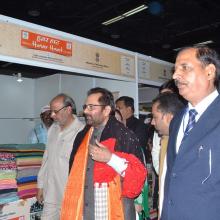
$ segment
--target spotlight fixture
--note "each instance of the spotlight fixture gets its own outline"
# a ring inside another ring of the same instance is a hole
[[[21,83],[23,81],[21,73],[18,73],[17,76],[17,82]]]
[[[36,17],[40,16],[40,11],[36,9],[31,9],[33,10],[28,10],[28,15],[33,16],[31,17]]]
[[[40,1],[36,0],[32,1],[27,1],[27,6],[26,4],[27,10],[27,14],[32,17],[39,17],[41,14],[41,5]]]
[[[215,43],[211,40],[207,40],[209,41],[199,42],[201,43],[196,43],[195,46],[198,45],[205,45]]]
[[[129,11],[124,13],[123,14],[113,18],[102,23],[102,25],[106,25],[106,26],[116,22],[132,15],[142,11],[148,8],[148,6],[144,5],[142,5]]]

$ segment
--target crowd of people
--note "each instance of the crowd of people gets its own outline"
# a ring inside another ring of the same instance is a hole
[[[218,111],[220,104],[219,92],[220,60],[216,51],[205,46],[195,46],[182,49],[177,55],[172,79],[161,86],[158,96],[152,99],[152,119],[147,126],[142,120],[135,117],[134,101],[133,97],[123,96],[114,101],[112,93],[106,89],[98,87],[89,90],[83,106],[85,124],[80,121],[74,113],[75,107],[74,99],[65,94],[59,94],[50,101],[49,106],[42,107],[41,114],[42,123],[31,131],[32,143],[46,143],[46,147],[41,168],[38,177],[38,191],[37,198],[40,203],[44,203],[42,219],[49,220],[105,220],[110,219],[135,220],[138,212],[140,220],[149,218],[149,212],[148,207],[144,205],[148,198],[145,190],[147,179],[146,162],[151,161],[149,151],[152,155],[152,162],[159,179],[159,186],[156,192],[159,196],[158,203],[158,219],[163,220],[215,220],[220,218],[220,172],[218,171],[220,150],[218,143],[220,143],[220,119]],[[37,135],[39,128],[43,128],[44,135]]]

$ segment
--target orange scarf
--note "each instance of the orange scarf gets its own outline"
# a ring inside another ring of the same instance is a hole
[[[83,210],[84,187],[86,170],[88,157],[88,149],[90,138],[93,130],[94,129],[90,128],[79,147],[79,148],[75,156],[73,165],[71,169],[65,191],[64,198],[62,203],[61,214],[60,220],[82,220]],[[109,183],[108,192],[108,212],[109,220],[124,220],[123,208],[121,196],[121,188],[120,177],[118,174],[114,179],[114,180]]]

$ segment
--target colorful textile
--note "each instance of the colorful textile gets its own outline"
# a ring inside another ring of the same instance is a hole
[[[9,189],[1,189],[0,191],[0,195],[1,195],[13,192],[17,192],[17,188],[13,188]]]
[[[0,152],[44,152],[45,148],[45,145],[43,144],[1,144],[0,147]]]
[[[23,183],[32,182],[37,181],[37,176],[27,176],[29,177],[24,177],[17,179],[17,182],[18,184]]]
[[[17,171],[17,177],[18,179],[24,177],[33,176],[37,176],[39,171],[40,167],[36,168],[29,168],[28,166],[28,169],[21,169]]]
[[[37,182],[27,182],[29,183],[19,184],[18,187],[18,191],[26,190],[31,189],[36,189],[37,187]]]
[[[21,166],[19,165],[17,168],[18,171],[23,170],[35,169],[39,169],[41,167],[39,165],[35,165]]]
[[[100,184],[96,183],[95,184],[94,189],[95,207],[95,219],[99,220],[108,219],[108,187],[107,183]]]
[[[0,180],[0,189],[6,189],[17,188],[16,180],[14,179],[2,179],[4,180]]]
[[[16,158],[16,162],[17,166],[25,166],[34,165],[38,165],[40,166],[42,162],[42,156],[38,156],[32,157],[34,156],[31,156],[27,157],[22,157]]]
[[[15,170],[17,168],[16,163],[13,163],[9,164],[0,164],[0,170]]]
[[[108,147],[110,151],[121,158],[123,158],[127,160],[128,166],[126,169],[124,179],[123,177],[122,190],[122,196],[124,196],[130,198],[134,198],[138,196],[141,192],[145,179],[147,173],[145,168],[141,162],[134,155],[121,152],[116,152],[114,151],[115,139],[109,139],[107,140],[102,142],[102,144]],[[105,163],[95,162],[94,169],[94,182],[101,183],[105,182],[109,183],[110,182],[118,175],[116,171]]]
[[[92,129],[90,129],[87,133],[76,154],[73,166],[69,175],[68,181],[66,187],[62,204],[60,220],[80,220],[82,219],[83,205],[83,195],[85,178],[86,166],[88,158],[87,156],[88,154],[88,147],[90,138],[92,133]]]
[[[135,200],[135,204],[141,205],[143,209],[142,212],[138,213],[139,217],[139,220],[144,220],[150,216],[149,210],[148,199],[148,184],[147,180],[146,180],[143,188],[141,193]]]
[[[0,204],[8,203],[9,202],[18,200],[20,196],[20,198],[28,198],[36,196],[37,188],[37,177],[40,166],[42,161],[44,146],[43,144],[33,144],[35,145],[30,144],[26,145],[8,144],[6,145],[0,145]]]
[[[29,198],[36,196],[37,192],[37,189],[36,188],[34,189],[29,189],[20,191],[17,193],[20,199],[24,199]]]
[[[18,197],[16,192],[10,192],[8,193],[0,194],[0,205],[15,201],[19,200],[19,197]]]
[[[14,154],[16,158],[23,157],[28,157],[33,156],[31,157],[40,156],[42,157],[44,152],[14,152],[16,153],[12,153]]]
[[[0,162],[5,161],[15,161],[15,157],[14,154],[10,153],[2,152],[0,152]]]
[[[0,170],[0,180],[7,179],[15,179],[16,177],[16,170]]]
[[[1,153],[0,169],[0,171],[5,170],[15,170],[17,168],[14,156],[10,157],[7,156],[10,154],[4,154]],[[5,158],[4,159],[4,155],[7,157]]]

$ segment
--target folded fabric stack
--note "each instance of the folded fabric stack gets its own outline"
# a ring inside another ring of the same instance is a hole
[[[15,201],[19,199],[17,195],[17,191],[16,174],[16,168],[17,168],[14,154],[12,153],[10,153],[0,152],[0,205],[3,204],[10,202]]]
[[[16,168],[17,174],[16,172],[18,190],[17,193],[19,198],[22,199],[30,198],[36,196],[37,190],[37,177],[42,161],[45,145],[43,144],[26,144],[22,145],[21,144],[17,145],[0,145],[0,151],[10,152],[14,152],[15,158],[17,169]]]

